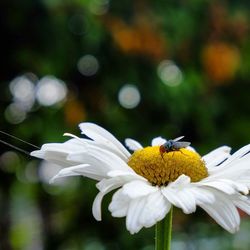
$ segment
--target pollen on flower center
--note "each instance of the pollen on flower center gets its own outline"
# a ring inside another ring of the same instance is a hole
[[[192,182],[196,182],[208,176],[208,172],[204,162],[198,153],[189,150],[183,147],[182,149],[164,153],[161,156],[159,146],[151,146],[153,147],[148,147],[135,151],[129,159],[128,164],[136,173],[144,177],[151,183],[154,185],[161,186],[166,185],[170,182],[175,181],[180,175],[184,174],[190,177]]]

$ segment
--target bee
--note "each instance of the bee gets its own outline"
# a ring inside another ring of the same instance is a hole
[[[182,136],[177,138],[176,138],[172,140],[168,140],[162,145],[161,145],[159,150],[162,158],[163,158],[163,154],[166,153],[174,151],[178,151],[179,149],[188,147],[191,143],[190,142],[180,141],[184,136]]]

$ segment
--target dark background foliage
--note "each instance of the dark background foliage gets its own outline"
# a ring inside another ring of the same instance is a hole
[[[245,1],[178,0],[156,1],[73,0],[69,1],[49,0],[3,0],[0,4],[1,50],[0,87],[0,129],[38,146],[48,142],[61,142],[65,140],[62,133],[69,132],[79,135],[78,122],[92,121],[106,128],[122,141],[127,137],[135,138],[147,146],[153,137],[160,135],[167,138],[173,138],[182,135],[202,154],[223,144],[230,145],[234,150],[250,142],[250,107],[249,103],[250,83],[249,2]],[[96,222],[91,214],[91,204],[97,192],[94,181],[81,178],[69,178],[55,185],[48,184],[49,179],[59,168],[37,160],[6,145],[0,144],[0,249],[44,249],[48,250],[101,249],[153,249],[154,228],[144,229],[133,237],[126,231],[124,219],[112,218],[106,209],[111,196],[105,199],[103,207],[103,222]],[[248,249],[249,243],[248,233],[250,227],[249,218],[242,214],[242,225],[239,233],[231,236],[217,225],[201,211],[187,216],[176,209],[174,217],[174,238],[173,249]],[[36,148],[1,134],[0,141],[6,141],[28,152]]]

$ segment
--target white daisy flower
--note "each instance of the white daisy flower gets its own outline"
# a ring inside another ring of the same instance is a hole
[[[31,155],[60,165],[64,167],[51,181],[61,177],[81,175],[98,181],[96,186],[99,191],[94,201],[92,211],[96,220],[101,221],[101,203],[104,196],[111,191],[117,189],[108,208],[114,217],[126,217],[126,226],[130,233],[134,234],[144,227],[151,227],[166,216],[170,210],[171,206],[175,206],[183,210],[186,215],[195,212],[197,205],[205,210],[218,224],[231,233],[235,233],[239,229],[240,218],[237,207],[250,215],[250,201],[247,195],[250,188],[250,144],[231,155],[229,146],[222,146],[202,157],[190,147],[182,148],[178,150],[164,152],[159,148],[167,141],[160,137],[154,138],[151,146],[143,148],[136,140],[126,139],[125,143],[130,150],[135,151],[131,154],[112,134],[101,127],[91,123],[81,123],[79,126],[86,139],[82,139],[72,135],[73,138],[63,143],[54,143],[44,144],[40,150],[32,152]]]

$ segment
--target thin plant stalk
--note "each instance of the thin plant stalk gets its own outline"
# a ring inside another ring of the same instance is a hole
[[[170,250],[171,248],[172,229],[172,221],[173,211],[173,207],[171,207],[170,211],[164,219],[156,224],[155,229],[155,250]]]

